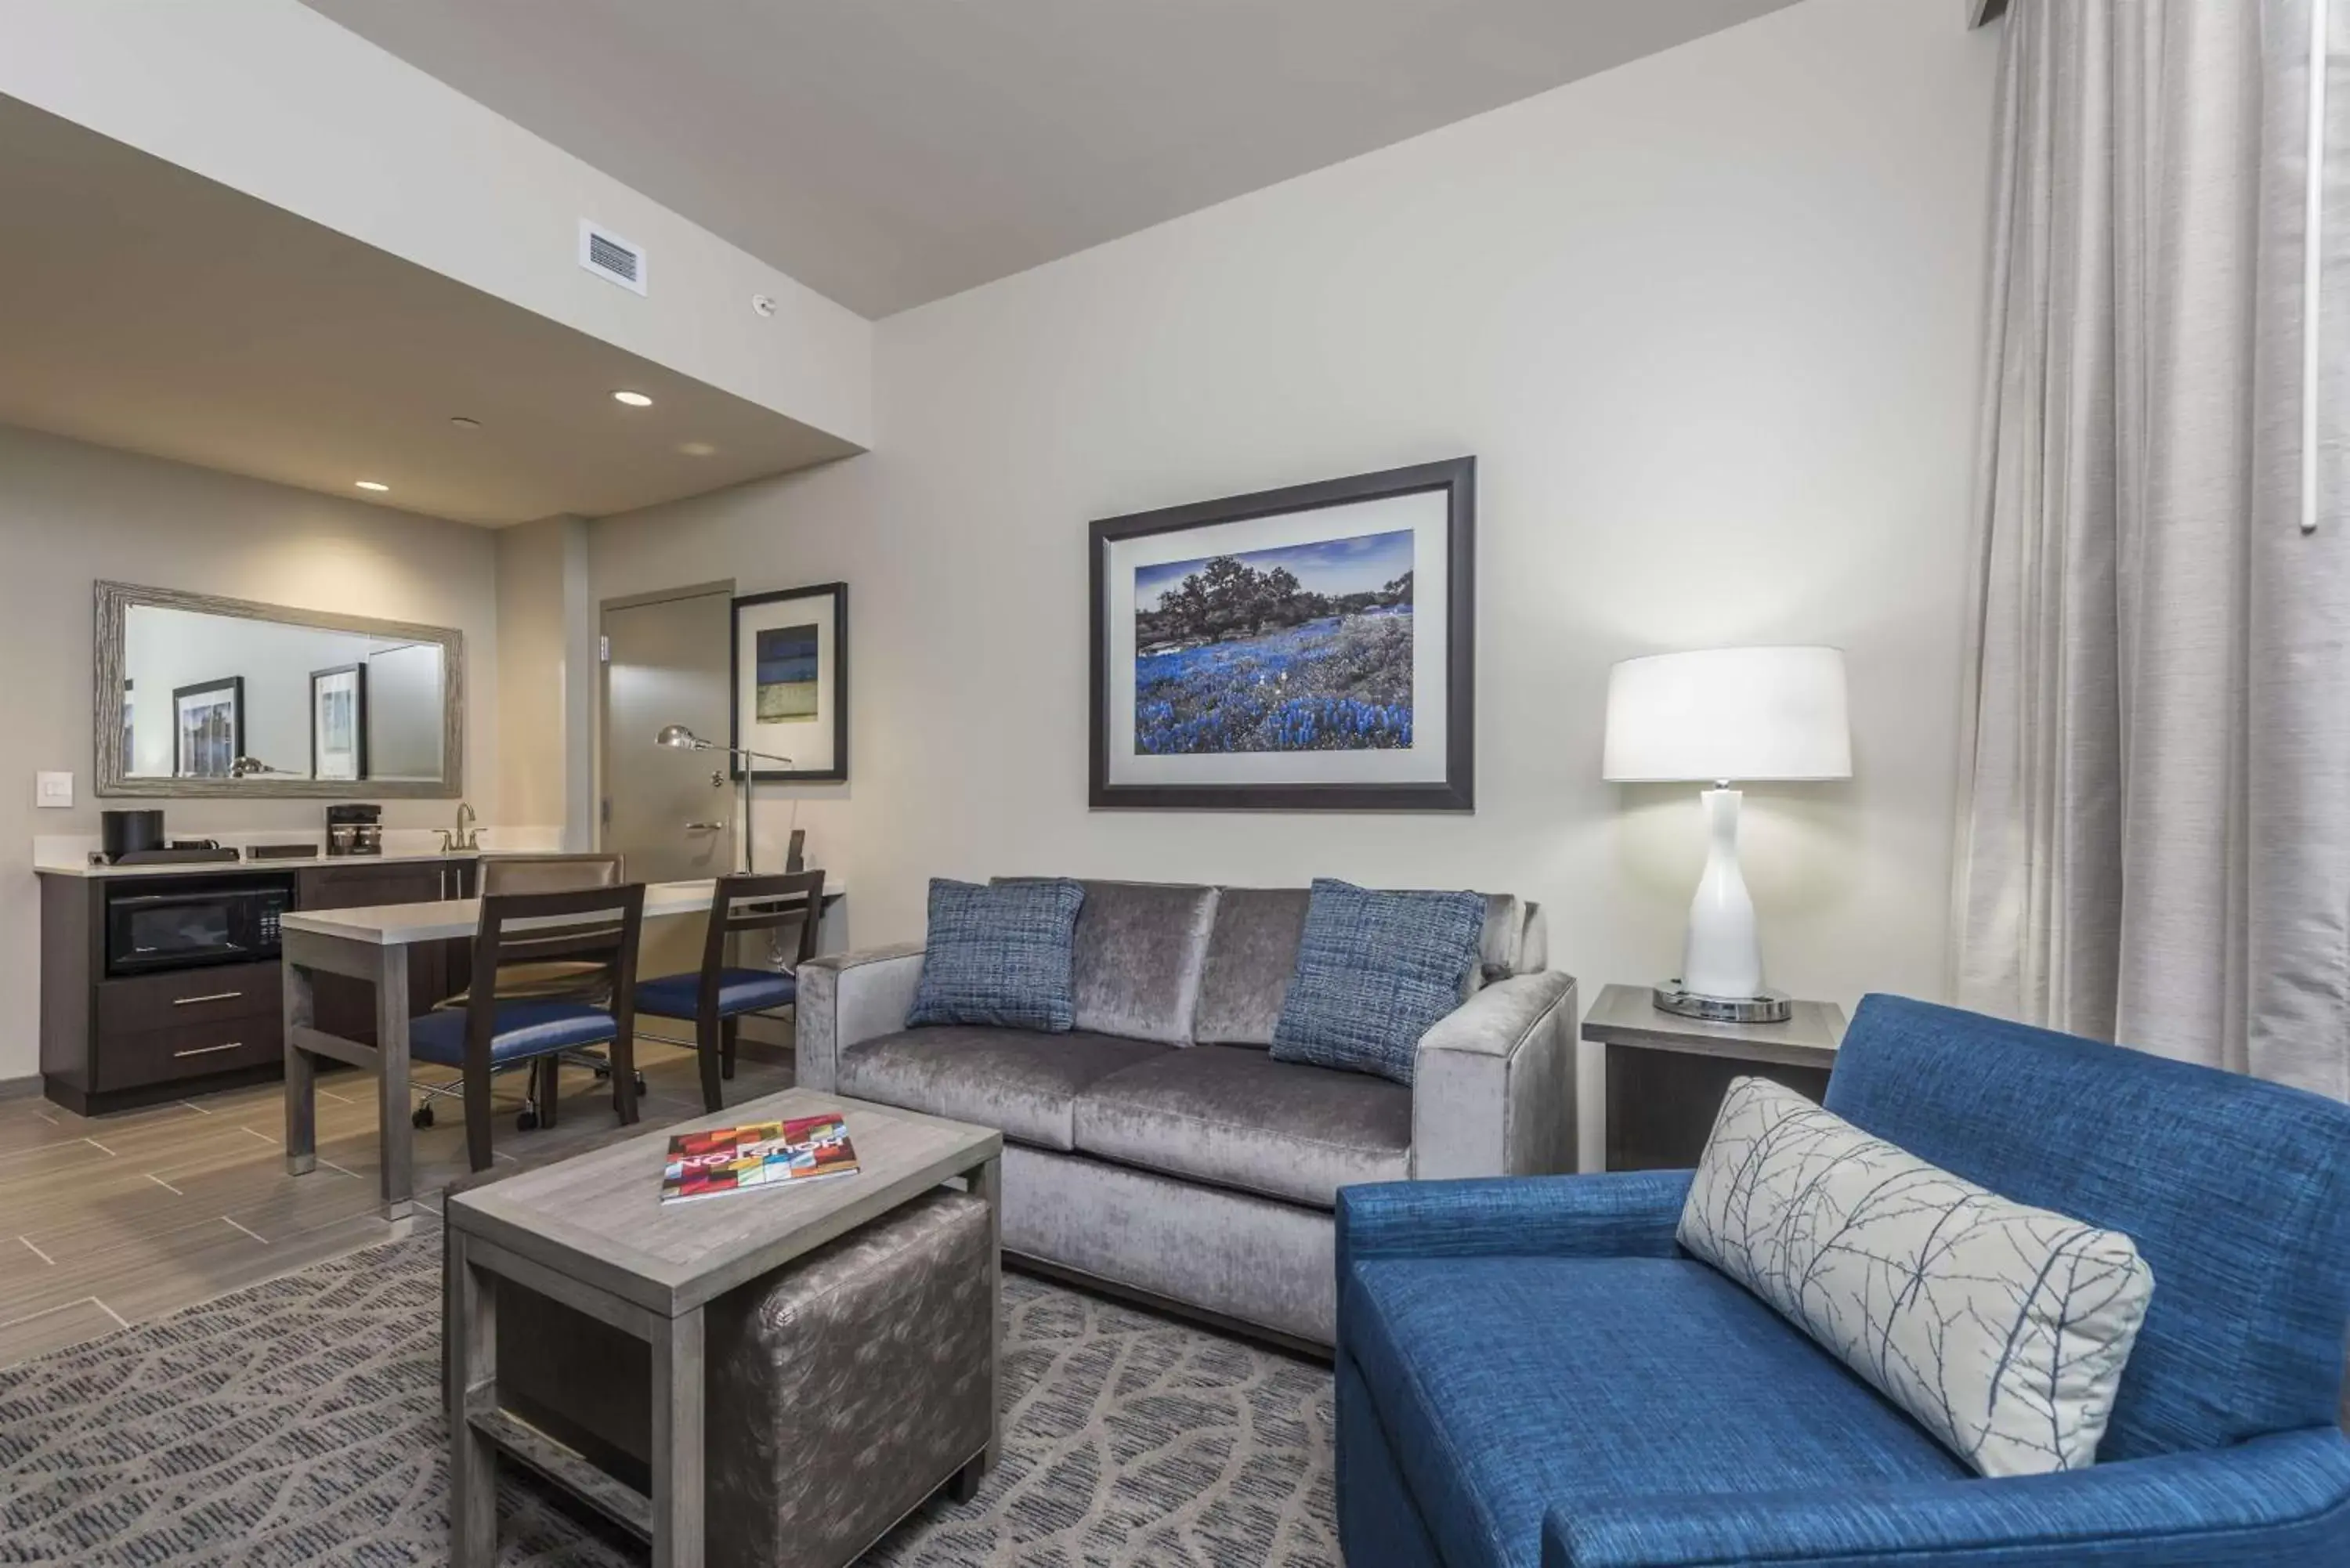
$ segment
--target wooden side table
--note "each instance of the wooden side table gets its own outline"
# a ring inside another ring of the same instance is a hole
[[[1686,1168],[1695,1165],[1731,1082],[1739,1076],[1762,1076],[1817,1100],[1823,1097],[1847,1022],[1842,1009],[1831,1003],[1795,1001],[1790,1020],[1777,1023],[1714,1023],[1681,1017],[1655,1008],[1648,986],[1613,984],[1605,987],[1582,1023],[1582,1038],[1606,1046],[1607,1170]]]

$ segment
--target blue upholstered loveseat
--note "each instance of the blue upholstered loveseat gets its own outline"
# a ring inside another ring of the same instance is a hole
[[[2350,1564],[2350,1448],[2337,1424],[2350,1293],[2350,1107],[2279,1086],[1913,1002],[1872,996],[1856,1014],[1826,1102],[1850,1122],[2003,1194],[2120,1230],[2137,1240],[2157,1284],[2095,1467],[2073,1473],[1984,1480],[1762,1303],[1674,1245],[1688,1172],[1357,1186],[1338,1202],[1337,1501],[1348,1568],[1660,1568],[1664,1565],[1819,1563],[1936,1568]]]

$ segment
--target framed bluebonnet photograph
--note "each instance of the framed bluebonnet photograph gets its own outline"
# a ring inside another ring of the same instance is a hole
[[[1097,521],[1091,526],[1091,804],[1097,807],[1463,811],[1473,810],[1474,459],[1462,459]]]
[[[757,782],[844,783],[847,765],[847,586],[833,583],[742,597],[733,599],[733,746],[793,760],[789,769],[761,763],[751,776]],[[738,757],[733,764],[737,777],[744,764]]]

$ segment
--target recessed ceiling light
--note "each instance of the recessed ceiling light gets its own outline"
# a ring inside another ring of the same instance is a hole
[[[611,393],[612,398],[617,401],[628,406],[639,408],[651,406],[653,400],[648,395],[630,389],[618,389]]]
[[[362,479],[355,482],[356,487],[368,491],[377,493],[388,492],[390,487],[387,483],[373,480]]]
[[[699,441],[691,441],[681,443],[677,450],[683,454],[695,457],[705,457],[715,454],[718,449],[710,442]]]
[[[481,427],[481,422],[477,420],[465,416],[452,416],[448,422],[458,429],[465,431],[478,431]]]

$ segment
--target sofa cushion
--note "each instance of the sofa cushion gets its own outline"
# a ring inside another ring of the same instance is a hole
[[[1478,962],[1478,943],[1487,915],[1487,901],[1478,893],[1368,890],[1330,879],[1315,879],[1293,978],[1271,1048],[1276,1059],[1379,1075],[1407,1085],[1411,1082],[1419,1037],[1463,1002],[1468,977]]]
[[[1967,1467],[1757,1299],[1703,1264],[1689,1259],[1483,1257],[1358,1261],[1341,1282],[1341,1333],[1424,1518],[1450,1568],[1539,1568],[1545,1511],[1596,1499],[1831,1490],[1841,1484],[1971,1478]]]
[[[1079,1031],[1186,1045],[1191,1044],[1201,976],[1218,898],[1217,889],[1206,886],[1087,880],[1075,929],[1072,961],[1073,1026]]]
[[[1294,971],[1311,896],[1305,888],[1222,888],[1220,892],[1200,985],[1192,1037],[1201,1044],[1271,1045]],[[1478,963],[1463,976],[1462,1000],[1489,982],[1544,968],[1547,958],[1534,906],[1512,894],[1485,894],[1486,912],[1480,934]]]
[[[1305,888],[1222,888],[1204,962],[1192,1035],[1198,1043],[1270,1046],[1295,963],[1311,896]]]
[[[1788,1087],[1749,1076],[1732,1081],[1700,1159],[1678,1230],[1678,1242],[1767,1302],[1988,1477],[2085,1469],[2092,1464],[2155,1282],[2128,1237],[2001,1197],[1856,1128]]]
[[[1076,1112],[1076,1147],[1081,1153],[1329,1210],[1341,1185],[1408,1179],[1411,1127],[1410,1090],[1383,1079],[1280,1062],[1252,1047],[1203,1045],[1163,1055],[1097,1080],[1079,1096]]]
[[[1073,1028],[1072,964],[1074,927],[1085,896],[1081,884],[1068,880],[1025,879],[983,887],[933,877],[929,888],[925,961],[908,1022],[909,1025],[966,1024],[1061,1032]]]
[[[1074,1106],[1080,1091],[1100,1078],[1169,1051],[1157,1044],[1086,1033],[1049,1033],[972,1026],[940,1026],[903,1031],[853,1046],[838,1064],[837,1088],[844,1095],[997,1128],[1011,1139],[1065,1152],[1074,1149]]]

